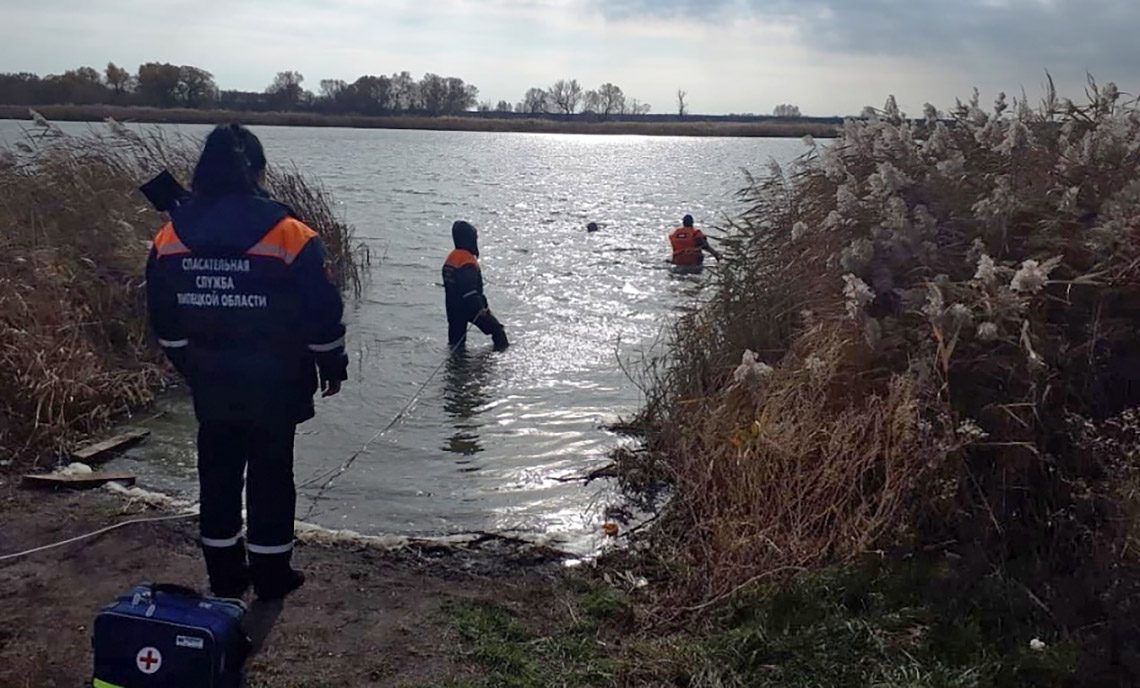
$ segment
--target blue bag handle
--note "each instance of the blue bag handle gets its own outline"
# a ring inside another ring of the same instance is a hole
[[[193,599],[201,599],[204,595],[188,587],[176,584],[164,583],[157,584],[148,584],[148,588],[154,593],[163,593],[175,596]]]

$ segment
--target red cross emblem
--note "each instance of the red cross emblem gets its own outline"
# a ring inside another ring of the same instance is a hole
[[[146,647],[139,651],[136,657],[136,663],[137,667],[142,673],[150,675],[156,673],[160,669],[162,662],[162,658],[161,654],[156,648],[150,647]]]

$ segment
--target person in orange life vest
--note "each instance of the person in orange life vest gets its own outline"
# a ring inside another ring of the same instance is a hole
[[[703,263],[704,257],[703,252],[708,252],[720,261],[722,255],[709,245],[707,238],[700,230],[694,227],[694,221],[692,215],[685,215],[683,219],[683,225],[672,232],[669,237],[673,252],[672,261],[673,265],[688,267],[699,266]]]
[[[452,227],[454,249],[447,257],[442,269],[442,275],[445,292],[445,305],[448,322],[448,342],[454,349],[465,345],[468,323],[473,323],[485,334],[491,336],[495,350],[505,350],[509,345],[504,327],[491,312],[483,292],[483,281],[478,259],[477,229],[466,221],[456,221]]]
[[[313,396],[319,387],[325,397],[337,394],[347,376],[342,299],[325,268],[326,255],[318,235],[262,189],[267,161],[258,138],[238,124],[219,126],[208,136],[194,172],[190,197],[171,211],[170,220],[157,235],[146,266],[150,325],[169,360],[189,384],[199,425],[197,445],[200,494],[200,536],[212,593],[222,597],[241,597],[251,581],[260,599],[280,599],[302,585],[305,577],[291,567],[296,497],[293,475],[295,425],[314,417]],[[242,496],[244,485],[248,517],[246,540],[242,538]]]

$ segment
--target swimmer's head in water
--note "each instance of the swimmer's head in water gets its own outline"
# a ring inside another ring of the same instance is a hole
[[[683,221],[683,226],[688,227],[694,227],[694,220],[692,216],[688,214],[683,217],[682,223]]]
[[[595,222],[591,222],[587,224],[586,228],[588,232],[595,232],[599,230],[599,226]]]

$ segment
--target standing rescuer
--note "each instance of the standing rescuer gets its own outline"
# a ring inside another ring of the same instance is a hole
[[[673,264],[682,267],[694,267],[702,265],[704,260],[703,252],[708,252],[720,261],[721,255],[709,245],[707,237],[698,229],[694,227],[694,221],[691,215],[686,214],[682,221],[682,226],[674,230],[669,236],[673,252],[672,259]]]
[[[319,387],[325,397],[337,394],[347,376],[342,300],[326,269],[324,249],[316,233],[262,190],[267,162],[259,139],[242,126],[234,124],[217,127],[207,138],[193,177],[191,197],[171,212],[171,220],[157,235],[147,264],[147,291],[150,322],[163,350],[190,387],[198,424],[198,462],[201,540],[212,592],[223,597],[241,597],[251,581],[260,599],[280,599],[303,584],[305,576],[291,567],[296,496],[293,475],[295,425],[314,417],[313,395]],[[248,516],[247,543],[242,538],[242,498],[244,481]]]
[[[448,337],[450,346],[457,349],[465,343],[468,323],[474,323],[484,334],[491,335],[495,350],[505,350],[509,345],[504,327],[491,312],[483,292],[483,281],[478,259],[477,229],[466,221],[456,221],[452,227],[454,249],[446,259],[441,272],[445,289],[445,304],[449,330]]]

